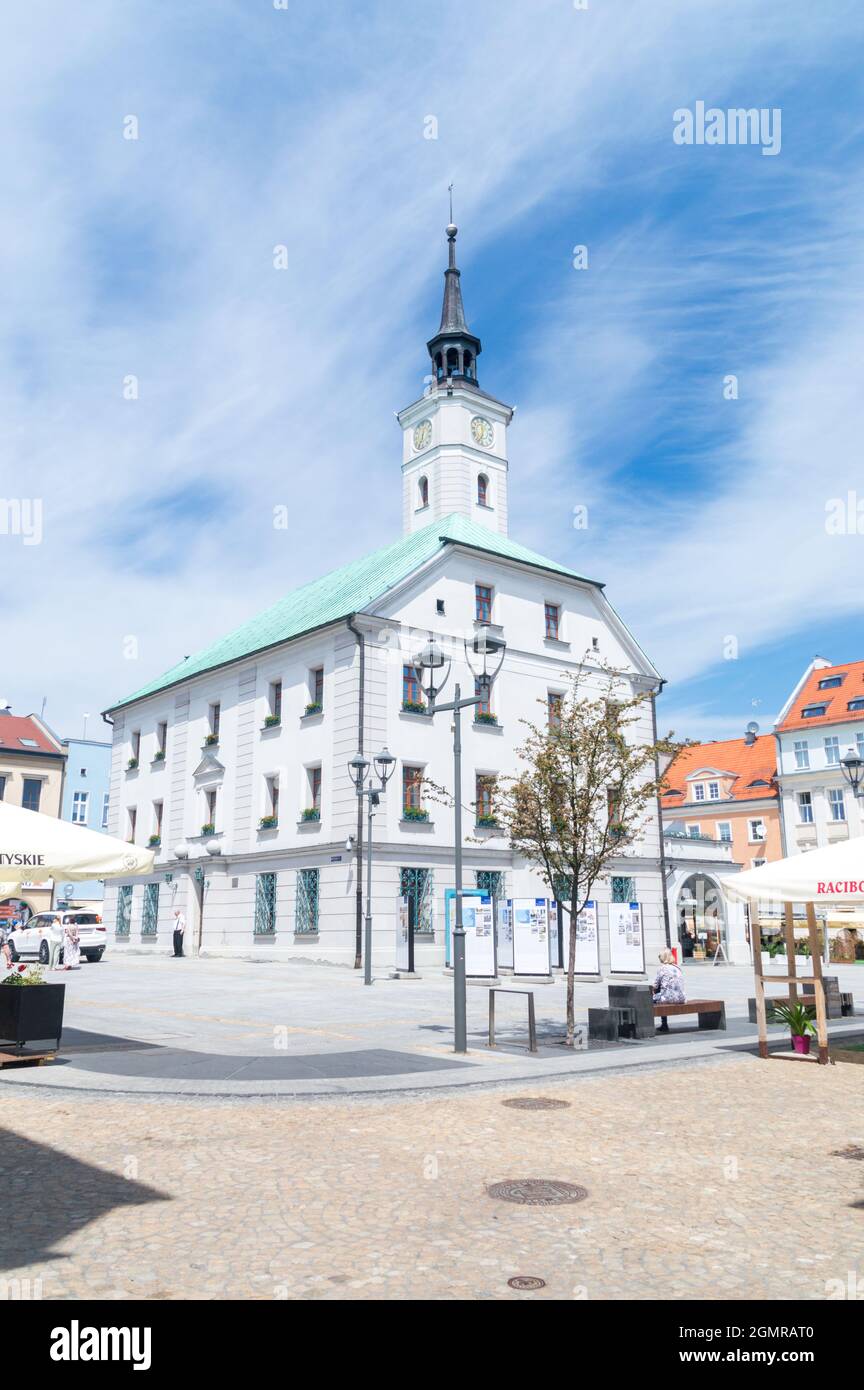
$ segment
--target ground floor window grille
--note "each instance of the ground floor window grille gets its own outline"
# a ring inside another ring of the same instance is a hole
[[[120,887],[118,892],[116,926],[116,936],[126,937],[130,936],[133,885],[125,885]]]
[[[316,869],[304,869],[297,872],[297,890],[295,914],[295,932],[299,935],[319,932],[319,883],[320,871]]]
[[[612,876],[611,881],[612,902],[619,903],[628,903],[635,900],[635,881],[632,877],[620,876]]]
[[[276,873],[269,872],[256,875],[255,909],[254,916],[254,932],[256,936],[263,935],[274,935],[276,930],[276,889],[277,877]]]
[[[142,936],[153,936],[157,935],[158,925],[159,883],[149,883],[144,885],[144,897],[142,927]]]
[[[476,872],[476,887],[490,896],[492,900],[496,903],[505,896],[504,871],[480,870]]]
[[[400,873],[400,895],[407,896],[414,906],[415,933],[431,934],[434,928],[433,911],[433,876],[431,868],[401,868]]]

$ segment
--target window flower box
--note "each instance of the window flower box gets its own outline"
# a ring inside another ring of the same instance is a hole
[[[307,704],[304,711],[304,718],[320,714],[323,712],[323,704],[318,701],[314,701]]]
[[[272,830],[278,828],[278,817],[274,815],[264,815],[259,822],[259,830]]]
[[[130,757],[127,763],[127,770],[130,771],[136,770],[139,766],[139,759],[136,757]]]
[[[219,742],[219,735],[214,733],[210,733],[205,736],[203,747],[207,748],[217,746]]]
[[[482,725],[493,726],[498,726],[498,718],[494,713],[488,712],[478,712],[475,715],[474,723]]]
[[[403,814],[402,818],[407,821],[411,821],[423,823],[428,822],[429,818],[429,810],[418,807],[408,806],[403,808]]]
[[[477,816],[476,822],[477,828],[499,828],[499,822],[497,818],[494,814],[482,814]]]
[[[161,846],[161,835],[156,834],[149,836],[148,843],[148,847],[152,849]]]
[[[305,808],[302,813],[301,819],[304,823],[320,821],[320,808]]]
[[[403,700],[401,708],[403,713],[416,714],[424,715],[428,713],[426,705],[421,702],[407,700]]]
[[[271,714],[266,715],[263,726],[265,730],[278,727],[281,725],[281,715],[271,713]]]
[[[201,835],[206,837],[215,835],[216,831],[215,823],[204,823],[201,828]]]
[[[158,749],[154,755],[153,762],[156,763],[161,763],[165,761],[166,754],[164,749]]]

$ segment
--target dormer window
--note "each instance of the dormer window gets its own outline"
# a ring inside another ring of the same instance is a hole
[[[482,507],[486,507],[489,505],[488,500],[488,479],[486,475],[481,473],[478,477],[477,482],[477,503]]]
[[[421,509],[428,507],[429,503],[428,488],[428,478],[424,476],[420,478],[418,485],[418,508]]]
[[[804,707],[801,712],[801,718],[813,718],[823,716],[827,710],[827,704],[814,704]]]
[[[715,781],[708,782],[708,796],[709,800],[716,800],[720,799],[720,791],[719,782]]]
[[[699,801],[705,801],[705,787],[704,783],[696,783],[694,786],[694,800]]]
[[[842,675],[821,678],[818,682],[818,689],[821,690],[836,688],[841,685],[844,678]]]

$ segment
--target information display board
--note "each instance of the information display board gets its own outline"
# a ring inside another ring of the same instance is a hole
[[[465,931],[465,946],[466,976],[492,978],[496,976],[496,959],[494,921],[494,906],[490,896],[463,900],[463,924]]]
[[[577,916],[575,959],[575,974],[590,974],[595,975],[600,973],[598,919],[598,909],[596,900],[588,900],[583,909]]]
[[[624,903],[610,903],[609,910],[610,968],[613,973],[645,973],[644,940],[641,903],[636,902]]]
[[[499,900],[498,907],[497,936],[497,958],[499,967],[513,968],[513,951],[512,900]]]
[[[414,969],[413,935],[411,919],[411,905],[408,895],[403,895],[398,899],[397,908],[396,941],[396,949],[395,962],[397,970],[410,972]]]
[[[513,937],[514,975],[549,975],[551,970],[550,961],[549,906],[547,899],[535,898],[512,899],[513,909]]]

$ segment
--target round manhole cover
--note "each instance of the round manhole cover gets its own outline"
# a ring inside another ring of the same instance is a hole
[[[554,1180],[521,1179],[499,1182],[487,1186],[487,1192],[490,1197],[516,1204],[547,1206],[579,1202],[587,1198],[588,1192],[584,1187],[567,1182]]]
[[[559,1099],[543,1097],[521,1097],[504,1100],[502,1103],[505,1107],[526,1110],[552,1110],[566,1108],[570,1108],[570,1103]]]
[[[521,1291],[532,1291],[546,1287],[546,1281],[538,1277],[524,1276],[515,1276],[507,1281],[510,1288]]]

